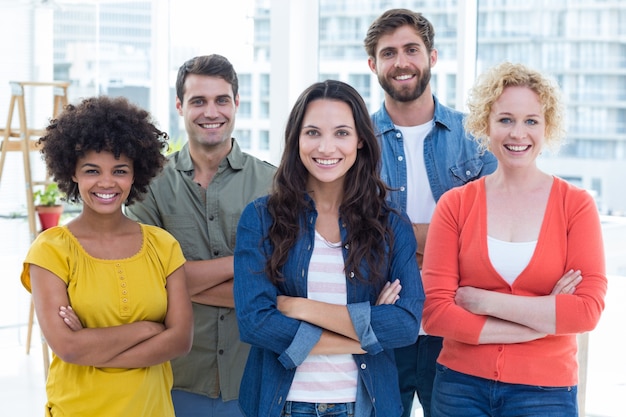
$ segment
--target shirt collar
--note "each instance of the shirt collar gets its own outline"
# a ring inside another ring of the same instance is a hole
[[[187,141],[180,150],[180,151],[172,156],[175,158],[175,169],[179,171],[183,171],[187,173],[191,173],[194,171],[194,167],[189,148],[189,144]],[[236,140],[232,137],[232,145],[231,150],[224,160],[220,164],[220,168],[224,164],[228,164],[232,170],[239,170],[243,169],[244,163],[244,155]]]
[[[395,126],[389,115],[383,102],[379,111],[373,114],[373,121],[378,131],[377,134],[384,134],[390,131],[395,130]],[[433,95],[434,107],[434,123],[442,126],[449,130],[452,120],[453,120],[452,115],[453,110],[446,107],[439,103],[437,97]]]

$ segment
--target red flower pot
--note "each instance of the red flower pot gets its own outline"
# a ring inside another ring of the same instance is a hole
[[[63,205],[58,205],[56,206],[37,206],[35,211],[37,211],[42,231],[58,225],[60,217],[63,211]]]

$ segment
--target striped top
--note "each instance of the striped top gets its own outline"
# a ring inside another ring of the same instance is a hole
[[[355,362],[351,354],[338,354],[336,355],[309,355],[297,369],[287,399],[289,401],[338,403],[355,401],[356,397],[358,370]],[[307,287],[308,299],[335,304],[347,305],[347,292],[341,243],[331,243],[327,241],[316,231],[315,244],[309,267]]]

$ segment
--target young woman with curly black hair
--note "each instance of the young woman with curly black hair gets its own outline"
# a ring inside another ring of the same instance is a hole
[[[124,215],[123,205],[132,203],[142,195],[151,179],[161,171],[165,159],[161,152],[166,145],[167,135],[155,127],[148,112],[121,98],[102,97],[84,99],[79,105],[69,105],[56,119],[52,120],[40,142],[48,171],[71,202],[82,202],[82,212],[67,224],[46,230],[37,237],[26,257],[21,278],[24,285],[32,293],[39,325],[53,353],[46,389],[47,393],[46,416],[90,415],[174,416],[171,398],[172,373],[169,360],[189,352],[192,336],[192,313],[185,283],[184,258],[178,242],[162,229],[137,223]]]

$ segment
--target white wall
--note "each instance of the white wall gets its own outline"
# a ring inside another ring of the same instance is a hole
[[[52,38],[52,22],[53,10],[48,7],[33,7],[31,1],[11,0],[0,0],[0,14],[4,23],[0,27],[0,54],[2,58],[0,68],[0,128],[4,129],[7,122],[11,92],[10,81],[52,81],[53,73]],[[15,212],[25,213],[26,200],[25,199],[23,166],[21,153],[11,152],[7,156],[0,181],[0,215],[9,215]],[[36,89],[27,87],[24,92],[28,124],[33,127],[44,127],[52,113],[53,96],[51,88],[42,87]],[[45,172],[39,153],[31,153],[31,162],[34,180],[43,179]],[[12,127],[19,128],[17,111],[14,111]]]

